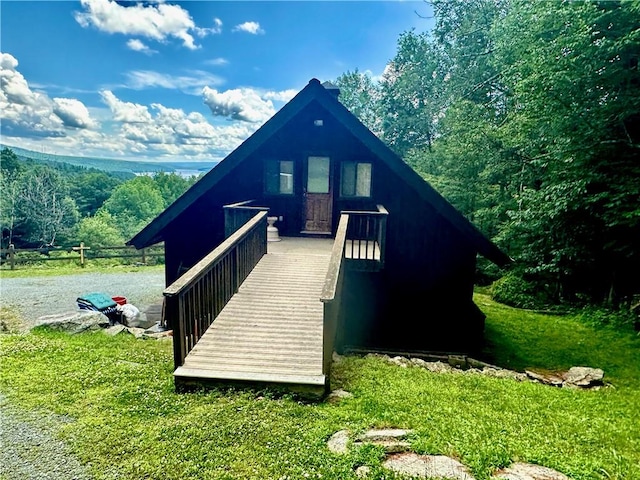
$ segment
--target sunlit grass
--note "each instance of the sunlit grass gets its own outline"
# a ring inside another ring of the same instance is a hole
[[[14,271],[4,266],[0,270],[0,278],[19,278],[39,276],[55,276],[88,273],[114,273],[119,272],[123,273],[147,271],[164,271],[164,265],[147,265],[125,264],[113,262],[108,264],[106,261],[88,261],[84,267],[72,262],[62,263],[51,262],[31,265],[18,265]]]
[[[518,370],[533,367],[555,370],[578,364],[602,368],[613,386],[596,391],[572,390],[466,373],[435,374],[421,368],[402,368],[373,357],[347,356],[334,365],[333,387],[349,390],[354,396],[336,404],[303,402],[291,395],[277,395],[270,391],[222,389],[184,394],[174,393],[171,342],[136,340],[130,337],[109,337],[99,332],[73,336],[41,330],[25,335],[1,335],[2,367],[0,390],[13,405],[25,409],[66,415],[76,420],[60,425],[59,435],[69,443],[80,460],[88,464],[97,479],[252,479],[357,478],[353,470],[361,465],[371,466],[371,478],[395,478],[381,468],[382,451],[374,447],[355,449],[343,456],[330,453],[325,442],[336,430],[347,429],[354,433],[373,427],[401,427],[415,430],[409,439],[415,452],[452,455],[468,466],[477,480],[488,480],[494,469],[520,460],[552,467],[577,480],[600,478],[627,479],[640,478],[640,358],[638,337],[634,334],[594,328],[569,317],[545,316],[502,306],[481,295],[475,298],[487,316],[487,336],[492,362]]]

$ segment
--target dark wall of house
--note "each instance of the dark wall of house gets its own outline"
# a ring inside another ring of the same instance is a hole
[[[303,225],[303,187],[305,159],[311,155],[330,156],[333,168],[333,228],[335,232],[341,210],[375,210],[377,203],[388,209],[386,262],[384,270],[376,273],[349,272],[345,279],[343,344],[402,350],[429,350],[458,351],[469,350],[481,337],[483,317],[472,304],[476,251],[469,241],[417,193],[348,131],[341,126],[318,105],[311,104],[239,165],[172,224],[165,245],[168,284],[203,257],[224,240],[224,222],[223,205],[254,199],[252,206],[269,206],[269,215],[283,218],[276,223],[281,236],[299,236]],[[372,197],[365,199],[346,199],[339,196],[340,163],[346,160],[364,161],[373,163]],[[266,195],[264,185],[264,161],[271,160],[294,160],[294,195]],[[313,126],[316,119],[323,119],[323,127]]]

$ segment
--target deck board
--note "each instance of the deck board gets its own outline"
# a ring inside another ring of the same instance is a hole
[[[185,381],[212,380],[218,382],[234,381],[301,385],[316,387],[324,385],[326,379],[322,371],[323,337],[323,305],[320,298],[329,262],[331,241],[323,239],[313,242],[291,241],[286,239],[276,245],[269,245],[268,252],[260,261],[186,358],[183,365],[174,372],[175,377]]]

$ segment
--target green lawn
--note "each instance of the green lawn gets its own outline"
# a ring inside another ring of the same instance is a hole
[[[467,465],[478,480],[487,480],[494,469],[518,461],[537,463],[556,469],[575,479],[640,479],[640,339],[635,333],[588,326],[575,318],[534,314],[496,304],[486,296],[477,293],[476,302],[487,315],[487,360],[519,370],[529,366],[553,370],[581,364],[601,368],[613,386],[596,391],[571,390],[469,374],[435,374],[419,368],[400,368],[377,358],[346,357],[334,366],[333,387],[349,390],[354,396],[339,403],[306,403],[288,395],[279,396],[267,391],[218,390],[177,395],[173,390],[171,346],[169,342],[136,340],[129,337],[109,337],[99,332],[72,336],[42,330],[26,335],[0,335],[2,369],[0,391],[14,406],[70,416],[74,421],[60,424],[58,435],[70,444],[80,460],[89,463],[96,479],[293,479],[314,478],[337,479],[357,478],[353,470],[360,465],[371,465],[371,478],[396,478],[379,466],[384,453],[376,447],[362,447],[340,457],[326,449],[326,440],[340,428],[358,432],[371,427],[403,427],[415,430],[410,439],[415,452],[452,455]]]

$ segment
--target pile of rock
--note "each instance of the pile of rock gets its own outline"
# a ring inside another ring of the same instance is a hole
[[[435,373],[458,373],[479,374],[501,378],[508,378],[518,381],[531,381],[559,387],[569,388],[596,389],[604,386],[604,373],[602,369],[583,366],[575,366],[564,372],[551,372],[526,369],[524,373],[498,367],[469,357],[452,355],[447,356],[446,360],[428,361],[415,357],[392,356],[376,354],[369,354],[383,359],[393,364],[404,368],[409,367],[423,368]]]
[[[160,328],[157,320],[141,315],[133,321],[126,325],[119,323],[113,324],[109,317],[99,311],[83,310],[74,311],[61,314],[49,315],[39,317],[32,328],[44,325],[51,329],[62,331],[72,334],[76,334],[88,331],[102,330],[107,334],[112,336],[123,333],[131,334],[138,338],[143,338],[162,339],[171,338],[172,331]]]

